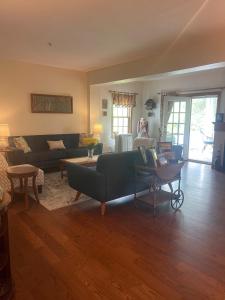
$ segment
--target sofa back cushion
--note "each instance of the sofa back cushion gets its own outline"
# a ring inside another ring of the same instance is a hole
[[[24,136],[24,137],[32,151],[34,152],[45,151],[49,150],[48,146],[47,141],[55,141],[62,140],[65,147],[69,149],[72,148],[78,148],[79,142],[79,134],[55,134],[51,135],[40,135]],[[13,140],[14,137],[10,136],[12,137],[9,137],[9,145],[13,147],[15,147]]]
[[[98,172],[102,173],[105,175],[107,187],[107,199],[115,199],[122,196],[128,195],[134,192],[135,167],[135,163],[140,164],[142,160],[139,151],[127,151],[127,152],[104,154],[99,157],[96,168]]]

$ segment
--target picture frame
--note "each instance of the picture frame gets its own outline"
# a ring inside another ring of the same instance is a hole
[[[73,112],[73,97],[71,96],[56,95],[38,94],[31,94],[31,112],[34,113],[57,113],[72,114]]]
[[[108,99],[102,99],[102,109],[103,109],[107,110],[108,108]]]

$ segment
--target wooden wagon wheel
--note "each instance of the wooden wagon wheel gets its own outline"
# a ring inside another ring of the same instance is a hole
[[[173,192],[171,202],[171,206],[174,210],[178,210],[183,204],[184,200],[184,194],[182,190],[180,189],[178,189]]]

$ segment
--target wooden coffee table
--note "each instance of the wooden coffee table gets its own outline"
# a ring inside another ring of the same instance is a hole
[[[95,155],[91,158],[87,157],[82,157],[66,159],[60,159],[60,166],[61,178],[63,178],[64,174],[65,167],[67,163],[71,163],[78,164],[86,166],[95,166],[97,162],[99,155]]]

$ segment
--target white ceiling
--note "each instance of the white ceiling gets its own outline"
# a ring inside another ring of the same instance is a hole
[[[0,58],[18,60],[41,64],[86,71],[100,68],[141,58],[150,55],[167,48],[183,31],[202,6],[209,0],[110,0],[1,0],[0,5]],[[219,2],[225,4],[225,0],[211,0]],[[53,46],[48,46],[49,41]]]

